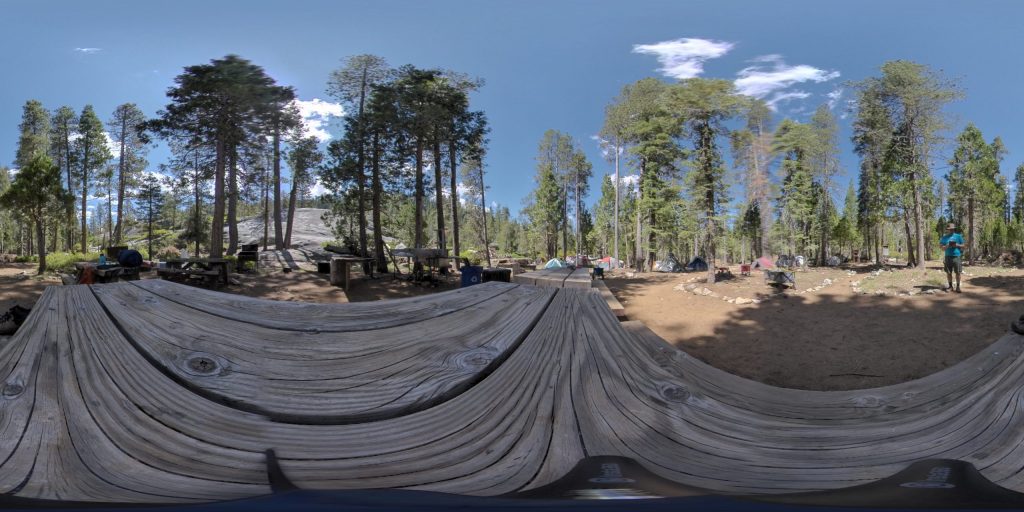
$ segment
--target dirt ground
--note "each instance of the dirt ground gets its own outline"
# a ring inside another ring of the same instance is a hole
[[[642,321],[657,334],[689,353],[723,370],[772,385],[803,389],[826,390],[869,388],[897,383],[925,376],[951,366],[988,346],[1006,332],[1011,321],[1021,315],[1021,300],[1024,296],[1024,270],[981,267],[965,268],[963,294],[944,293],[945,277],[938,262],[929,262],[927,272],[904,269],[876,272],[867,267],[847,269],[813,269],[796,273],[797,287],[780,292],[764,284],[763,275],[739,276],[709,286],[700,281],[704,274],[635,274],[631,279],[620,272],[605,281],[624,307],[629,319]]]
[[[459,284],[453,277],[434,286],[411,283],[401,277],[389,275],[378,275],[371,279],[357,270],[353,271],[349,290],[347,294],[340,288],[329,285],[328,275],[300,269],[287,273],[277,270],[272,272],[232,274],[232,279],[238,283],[216,288],[220,291],[274,300],[324,303],[353,302],[388,299],[415,296],[457,288]],[[21,264],[1,263],[0,268],[0,311],[5,311],[15,304],[31,308],[47,286],[61,284],[57,277],[35,278],[36,264]],[[156,278],[155,272],[141,274],[143,279]]]

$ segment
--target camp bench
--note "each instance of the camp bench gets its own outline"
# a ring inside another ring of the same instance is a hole
[[[795,288],[796,287],[795,276],[795,272],[767,270],[764,270],[765,274],[765,280],[766,284],[770,285],[787,286],[791,285]]]

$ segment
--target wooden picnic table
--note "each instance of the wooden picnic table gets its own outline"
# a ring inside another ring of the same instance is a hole
[[[47,287],[24,324],[0,352],[5,377],[0,396],[0,476],[7,498],[107,504],[182,504],[270,496],[269,478],[303,489],[410,489],[457,494],[500,496],[546,486],[571,473],[581,460],[594,455],[626,457],[681,489],[708,488],[697,493],[759,494],[763,500],[818,496],[806,491],[859,486],[926,458],[945,457],[946,473],[921,471],[898,482],[936,484],[959,464],[973,463],[983,470],[970,478],[1024,492],[1019,456],[1024,445],[1020,383],[1024,375],[1024,338],[1017,329],[960,363],[915,381],[870,389],[816,391],[780,388],[734,376],[681,351],[638,322],[619,322],[597,290],[524,286],[493,282],[437,294],[366,303],[322,304],[271,301],[194,288],[156,279],[90,286]],[[628,477],[634,469],[622,464],[613,474]],[[914,493],[956,489],[905,487]]]
[[[558,268],[546,269],[519,274],[513,277],[514,282],[521,284],[527,284],[544,287],[563,288],[589,288],[593,286],[592,279],[589,269],[584,267],[574,269],[566,267],[564,268]]]
[[[335,256],[331,258],[331,266],[330,281],[333,286],[342,286],[344,291],[348,291],[350,282],[350,266],[354,263],[361,263],[374,260],[373,258],[352,256]],[[372,264],[370,277],[373,278],[372,268]]]
[[[166,268],[157,269],[157,274],[165,280],[180,277],[188,278],[192,276],[201,276],[208,282],[214,282],[219,281],[224,284],[228,284],[228,260],[221,258],[179,258],[166,260]]]

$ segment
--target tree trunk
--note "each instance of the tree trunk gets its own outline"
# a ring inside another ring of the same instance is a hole
[[[127,130],[127,117],[123,117],[121,127],[119,163],[118,190],[117,212],[118,216],[113,235],[113,245],[120,245],[122,235],[123,203],[126,186],[126,172],[127,166],[125,158],[126,154],[126,146],[125,142]]]
[[[225,208],[225,145],[218,135],[216,145],[213,217],[211,225],[210,244],[209,250],[211,258],[221,258],[223,255],[223,228]]]
[[[448,142],[451,197],[452,232],[453,236],[453,256],[455,256],[455,269],[461,269],[460,248],[460,237],[458,217],[458,211],[459,199],[457,187],[457,145],[453,139]],[[451,132],[455,132],[454,125]],[[482,174],[482,162],[481,164],[481,176]],[[489,260],[489,249],[487,252]],[[487,265],[490,266],[490,261]]]
[[[270,220],[269,213],[269,193],[270,185],[269,181],[270,176],[268,176],[269,167],[264,169],[263,184],[263,218],[264,222],[263,245],[264,252],[268,249],[269,229]]]
[[[358,235],[360,256],[365,257],[367,254],[367,221],[365,213],[365,167],[359,165],[357,180],[358,206],[359,237]],[[370,271],[371,262],[365,260],[362,264],[363,272],[368,275]]]
[[[275,249],[280,250],[284,248],[284,239],[282,231],[281,177],[280,160],[281,160],[280,149],[280,120],[274,127],[273,144],[273,158],[274,204],[273,211],[275,238]]]
[[[916,170],[910,173],[910,183],[913,191],[914,211],[914,227],[916,231],[916,239],[917,255],[921,256],[921,250],[924,245],[923,214],[922,201],[920,188],[916,176]],[[925,262],[923,256],[916,259],[916,267],[921,270],[925,270]]]
[[[372,185],[372,220],[374,232],[374,238],[375,256],[378,272],[388,272],[388,266],[385,254],[381,216],[382,186],[380,172],[380,155],[381,151],[379,137],[379,133],[374,133],[373,138]]]
[[[284,239],[284,246],[287,250],[291,248],[291,239],[293,228],[294,215],[296,207],[298,186],[297,185],[299,181],[298,176],[305,170],[292,169],[292,186],[290,192],[285,236]]]
[[[232,255],[237,252],[238,242],[237,210],[238,192],[237,167],[237,147],[233,143],[228,149],[228,161],[229,167],[227,172],[228,202],[227,206],[228,240],[227,254]]]
[[[38,215],[34,223],[36,231],[39,264],[37,273],[41,275],[45,272],[46,268],[45,230],[45,223],[42,215]]]
[[[562,259],[565,260],[567,256],[568,234],[568,183],[567,181],[563,183],[562,200],[563,204],[562,221]]]
[[[65,242],[66,250],[73,251],[74,245],[75,206],[73,196],[67,202],[66,207],[67,225],[65,234],[66,238]],[[65,164],[67,180],[67,190],[70,195],[74,189],[71,167],[71,150],[70,141],[65,139],[64,143],[65,155]]]
[[[479,179],[481,190],[481,210],[483,217],[483,233],[485,254],[486,256],[488,268],[492,266],[489,249],[489,241],[487,229],[487,218],[485,194],[483,167],[482,162],[478,169],[480,174]]]
[[[198,148],[194,153],[194,177],[193,181],[195,200],[194,224],[195,232],[195,249],[194,254],[198,257],[200,253],[201,227],[201,189]]]
[[[415,146],[415,190],[414,241],[416,249],[423,248],[424,244],[422,228],[423,228],[423,197],[424,193],[423,172],[423,147],[422,138],[417,136]]]
[[[90,154],[89,142],[85,142],[83,149],[82,174],[81,216],[81,253],[87,253],[87,205],[89,178],[89,172],[88,165]]]
[[[967,244],[966,259],[969,263],[975,259],[974,238],[974,198],[972,194],[968,199],[967,204],[968,208],[968,217]]]
[[[905,211],[903,220],[907,242],[908,267],[912,267],[916,265],[916,261],[914,247],[914,239],[909,220],[909,212]]]
[[[153,260],[153,221],[155,214],[153,207],[153,199],[152,190],[150,190],[148,201],[149,205],[148,212],[148,259]]]
[[[440,141],[436,136],[433,142],[432,149],[434,165],[435,196],[437,224],[437,236],[438,248],[442,251],[446,251],[447,247],[444,226],[445,222],[444,217],[443,180],[441,165]]]

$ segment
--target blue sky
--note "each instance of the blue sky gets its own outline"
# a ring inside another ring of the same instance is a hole
[[[1024,160],[1024,108],[1019,100],[1024,74],[1019,33],[1024,1],[869,1],[847,2],[795,1],[473,1],[206,1],[144,2],[115,1],[65,2],[0,0],[0,70],[0,164],[13,163],[22,104],[38,98],[49,109],[68,104],[77,111],[90,102],[105,121],[119,103],[135,102],[150,116],[166,104],[165,91],[183,68],[234,52],[262,66],[280,83],[295,86],[302,101],[332,101],[325,93],[326,78],[345,56],[363,53],[379,54],[391,64],[450,68],[486,79],[486,86],[473,97],[473,107],[487,112],[492,128],[487,165],[490,198],[517,211],[533,186],[535,148],[544,130],[551,128],[572,134],[587,151],[596,169],[592,189],[597,191],[601,174],[612,171],[592,137],[600,128],[605,107],[624,85],[652,75],[669,81],[687,75],[730,79],[749,92],[776,101],[777,116],[805,120],[817,106],[842,90],[834,111],[840,116],[851,94],[843,83],[874,75],[886,60],[905,59],[926,64],[959,80],[967,96],[950,107],[954,134],[970,121],[978,125],[988,139],[1000,134],[1010,151],[1002,169],[1007,175]],[[859,165],[849,143],[849,119],[840,120],[843,165],[840,196]],[[166,157],[160,150],[150,156],[153,169]],[[947,167],[942,161],[934,170],[941,176]],[[943,162],[952,149],[942,150]]]

